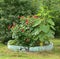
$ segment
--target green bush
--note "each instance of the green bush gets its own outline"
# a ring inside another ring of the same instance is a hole
[[[35,46],[40,46],[42,42],[42,45],[49,44],[50,43],[49,39],[54,38],[54,30],[53,32],[54,28],[54,23],[51,19],[47,19],[41,18],[37,16],[33,16],[33,17],[28,18],[30,17],[25,18],[27,17],[22,18],[21,16],[20,20],[20,24],[16,24],[16,26],[12,27],[11,32],[12,30],[12,38],[17,40],[17,45],[28,46],[26,47]]]
[[[0,41],[4,43],[7,42],[12,39],[12,35],[11,30],[12,27],[16,25],[14,24],[17,23],[12,21],[14,20],[9,20],[3,18],[3,16],[0,20]]]
[[[0,41],[4,43],[11,39],[12,39],[12,38],[11,34],[10,29],[12,25],[12,23],[6,19],[2,18],[0,20]]]
[[[16,22],[16,26],[13,26],[11,30],[12,32],[12,38],[17,40],[17,44],[15,45],[19,45],[26,46],[29,48],[31,46],[35,46],[46,45],[50,43],[49,39],[54,38],[54,34],[56,34],[54,32],[55,28],[54,27],[55,25],[52,19],[52,16],[50,15],[51,11],[47,9],[49,8],[47,7],[43,6],[45,7],[41,7],[38,14],[37,13],[37,17],[36,15],[31,17],[23,17],[25,16],[21,17],[20,16],[20,21],[18,25]]]

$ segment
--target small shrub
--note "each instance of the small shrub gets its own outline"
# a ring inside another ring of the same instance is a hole
[[[53,32],[54,28],[54,23],[51,19],[47,19],[41,18],[37,16],[33,16],[33,17],[28,18],[30,17],[24,17],[22,18],[21,16],[20,20],[20,24],[16,24],[16,26],[15,26],[11,29],[12,33],[12,38],[16,39],[19,44],[19,45],[31,47],[29,46],[36,46],[45,45],[50,43],[49,39],[54,38],[54,30]],[[42,44],[41,45],[41,43],[42,43]],[[17,43],[17,45],[18,45],[18,44]]]

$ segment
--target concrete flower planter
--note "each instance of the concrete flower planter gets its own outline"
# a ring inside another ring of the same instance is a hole
[[[49,45],[43,46],[30,47],[29,50],[30,51],[49,51],[53,49],[53,44],[52,41]],[[26,51],[27,48],[28,50],[28,47],[18,46],[8,44],[7,47],[8,45],[8,49],[15,51]]]

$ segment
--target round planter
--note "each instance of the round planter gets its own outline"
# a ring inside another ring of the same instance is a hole
[[[53,49],[53,43],[51,41],[50,44],[45,46],[41,46],[31,47],[30,46],[29,51],[49,51]],[[18,46],[8,44],[8,49],[15,51],[27,51],[25,50],[29,48],[28,47]]]

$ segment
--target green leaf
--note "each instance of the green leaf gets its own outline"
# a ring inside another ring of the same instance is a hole
[[[49,38],[54,38],[54,34],[56,34],[51,30],[45,35]]]
[[[33,26],[31,27],[35,27],[38,26],[41,22],[42,20],[39,19],[41,18],[37,19],[35,20],[37,21],[35,21]]]
[[[32,35],[37,35],[42,31],[38,28],[34,30],[33,29]]]
[[[43,33],[39,35],[39,39],[42,43],[45,39],[45,33],[44,35]]]
[[[52,25],[55,25],[52,19],[47,20],[48,23]]]
[[[56,29],[52,26],[50,27],[54,30]]]
[[[49,25],[47,25],[41,24],[40,27],[41,31],[45,32],[46,34],[48,32],[50,28]]]

